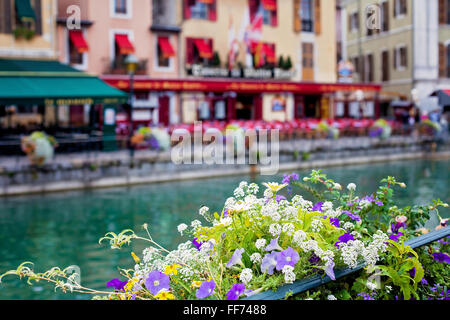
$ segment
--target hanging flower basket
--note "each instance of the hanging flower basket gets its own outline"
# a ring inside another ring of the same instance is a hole
[[[36,131],[29,136],[23,137],[21,141],[21,147],[23,152],[25,152],[31,164],[37,166],[42,166],[49,163],[52,159],[54,155],[54,149],[58,146],[57,142],[54,137],[50,136],[43,132]]]
[[[391,136],[392,132],[392,128],[387,121],[383,119],[378,119],[373,125],[370,129],[369,132],[369,136],[373,138],[379,138],[383,140],[387,139]]]
[[[333,139],[338,139],[340,135],[339,129],[331,125],[329,125],[327,121],[321,121],[317,126],[316,131],[318,134],[324,138]]]
[[[142,147],[145,149],[155,150],[162,151],[168,150],[170,147],[170,137],[166,130],[160,128],[140,127],[135,133],[131,139],[131,142],[134,147]]]

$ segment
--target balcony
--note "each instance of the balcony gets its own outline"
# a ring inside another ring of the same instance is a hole
[[[104,74],[117,75],[124,75],[128,74],[127,68],[124,59],[116,59],[111,62],[107,59],[104,59],[106,65],[104,69]],[[135,74],[138,75],[145,75],[147,74],[147,70],[148,60],[146,59],[141,59],[138,64]]]

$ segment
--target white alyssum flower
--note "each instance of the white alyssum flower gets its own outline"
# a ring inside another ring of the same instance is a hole
[[[256,195],[259,191],[259,186],[257,184],[253,183],[251,183],[248,187],[248,191],[252,194]]]
[[[350,222],[346,222],[343,227],[343,229],[345,229],[347,231],[353,230],[354,228],[354,224]]]
[[[287,265],[283,267],[282,272],[284,275],[285,283],[288,284],[293,284],[296,279],[295,273],[293,272],[294,270],[295,269],[291,266]]]
[[[254,264],[260,264],[262,261],[262,257],[260,253],[255,253],[250,256],[251,263],[252,262]]]
[[[243,269],[240,275],[240,280],[246,285],[251,281],[253,276],[252,271],[251,269],[245,268],[247,269]]]
[[[258,239],[255,243],[256,248],[259,250],[263,249],[266,245],[266,240],[264,239]]]
[[[335,183],[334,185],[334,189],[338,190],[342,190],[342,186],[338,183]]]
[[[392,286],[385,286],[386,292],[389,293],[392,291]]]
[[[274,237],[276,237],[280,235],[281,233],[281,226],[278,224],[271,224],[269,227],[269,233]]]
[[[337,300],[337,298],[333,295],[328,295],[327,299],[330,300]]]
[[[197,220],[195,220],[191,222],[191,227],[194,227],[192,228],[197,229],[201,227],[202,226],[201,221]]]
[[[307,237],[306,233],[302,230],[299,230],[295,232],[293,236],[293,242],[298,246],[307,239]]]
[[[183,233],[188,227],[187,225],[183,223],[183,224],[178,225],[177,229],[180,234],[183,235]]]
[[[242,198],[246,195],[245,194],[244,190],[240,187],[239,187],[235,189],[234,192],[234,197],[237,198]]]
[[[199,214],[199,215],[204,216],[209,212],[209,208],[205,206],[204,205],[201,209],[200,207]]]
[[[295,229],[295,226],[291,223],[287,223],[285,224],[284,224],[282,228],[282,232],[290,236],[294,233]]]
[[[372,291],[377,289],[377,284],[374,283],[370,281],[367,281],[366,285],[368,289]]]
[[[317,219],[315,219],[311,221],[311,228],[313,232],[318,232],[323,228],[323,224],[321,220]]]
[[[356,189],[356,184],[352,183],[351,183],[347,185],[347,189],[350,191],[355,191]]]

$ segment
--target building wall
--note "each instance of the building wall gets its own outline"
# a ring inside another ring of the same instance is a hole
[[[334,82],[336,78],[336,65],[335,16],[335,0],[322,0],[321,11],[321,31],[319,35],[308,33],[303,33],[294,32],[294,0],[277,0],[278,26],[263,25],[263,42],[275,43],[277,60],[281,54],[285,58],[289,55],[297,72],[296,77],[291,80],[301,81],[301,41],[315,42],[315,82]],[[183,21],[182,26],[180,59],[183,66],[186,53],[186,37],[213,38],[213,50],[218,52],[223,65],[227,62],[230,19],[232,19],[235,33],[238,37],[243,20],[248,13],[248,1],[236,0],[217,0],[217,21],[198,19],[188,19]],[[245,50],[242,43],[238,61],[245,65]],[[183,12],[182,7],[178,12],[181,21]],[[186,74],[186,70],[180,70],[181,74]],[[182,6],[182,1],[179,1],[179,6]]]
[[[30,40],[20,39],[16,39],[13,34],[0,34],[0,57],[9,58],[56,58],[56,20],[57,4],[56,0],[41,0],[42,19],[41,17],[42,25],[42,35],[36,35]],[[11,1],[13,7],[15,1]]]

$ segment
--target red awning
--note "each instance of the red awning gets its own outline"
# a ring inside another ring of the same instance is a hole
[[[69,30],[69,36],[70,40],[77,49],[78,52],[80,53],[87,52],[89,49],[88,45],[84,38],[83,33],[79,30]]]
[[[199,52],[200,56],[200,57],[208,59],[212,58],[213,54],[212,49],[208,43],[208,42],[202,39],[195,39],[194,42]]]
[[[120,49],[120,53],[123,54],[129,54],[134,53],[135,50],[133,45],[131,43],[128,38],[128,35],[124,34],[116,34],[115,36],[115,40]]]
[[[175,57],[175,52],[170,42],[168,37],[158,37],[158,43],[163,53],[164,57],[165,58]]]
[[[276,58],[275,53],[273,49],[272,45],[266,43],[265,45],[264,43],[264,50],[266,57],[266,61],[270,63],[276,63]]]
[[[265,10],[271,11],[275,11],[277,8],[277,4],[276,0],[262,0],[262,4]]]

